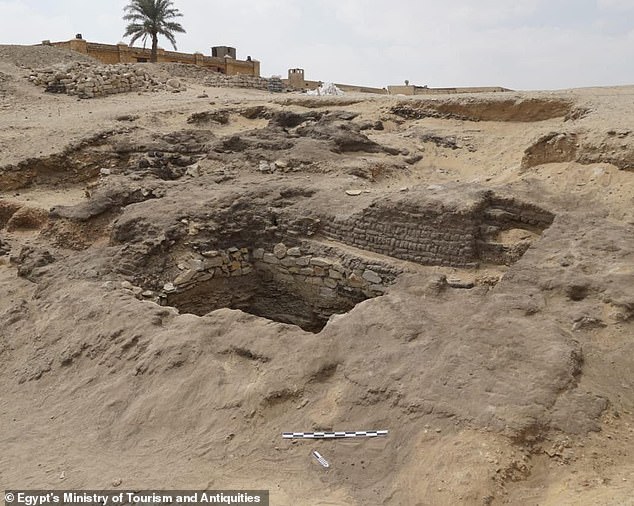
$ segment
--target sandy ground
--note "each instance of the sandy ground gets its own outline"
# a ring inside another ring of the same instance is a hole
[[[271,490],[272,504],[419,504],[634,505],[634,411],[633,384],[634,261],[634,87],[424,98],[348,94],[340,101],[235,89],[208,88],[194,78],[182,78],[188,90],[135,93],[90,100],[49,94],[27,82],[25,67],[42,65],[41,56],[3,46],[0,56],[0,246],[0,287],[1,424],[0,483],[6,488],[262,488]],[[209,248],[233,225],[221,216],[236,203],[254,207],[254,223],[274,205],[306,217],[329,211],[351,212],[410,195],[460,202],[473,190],[498,192],[547,209],[557,217],[545,231],[508,230],[497,238],[502,242],[533,241],[525,255],[513,265],[480,265],[478,269],[421,265],[329,242],[318,235],[309,239],[347,254],[389,263],[404,271],[384,296],[365,300],[315,334],[237,310],[221,309],[200,317],[137,298],[129,283],[146,288],[176,265],[191,236],[161,250],[139,248],[173,232],[182,219],[210,229]],[[336,152],[308,143],[287,151],[279,143],[297,139],[294,128],[271,131],[268,117],[246,118],[241,112],[257,105],[274,112],[346,111],[355,114],[354,123],[383,121],[383,130],[361,130],[367,138],[396,152]],[[168,180],[136,172],[138,153],[170,149],[163,137],[192,130],[204,138],[205,150],[180,154],[194,157],[201,175]],[[281,440],[282,431],[390,429],[388,438],[348,441],[292,442]],[[59,218],[60,205],[91,210],[101,192],[110,192],[107,209],[80,219]],[[211,148],[235,135],[256,139],[245,152],[220,152]],[[228,111],[229,123],[187,123],[193,112]],[[439,275],[476,283],[473,290],[434,290]],[[286,157],[294,170],[260,173],[258,160]],[[152,190],[158,199],[118,201],[118,194],[138,192]],[[568,112],[543,118],[536,111],[564,103]],[[400,107],[437,112],[416,118],[393,112]],[[317,448],[332,464],[326,471],[310,455]],[[41,256],[23,251],[49,251],[55,261],[37,263]],[[137,236],[120,241],[127,223]],[[86,151],[67,150],[90,138]],[[137,260],[135,274],[124,274],[131,259]],[[553,133],[563,136],[560,144],[546,140]],[[538,163],[529,163],[525,152],[532,149]],[[345,190],[366,191],[352,197]]]

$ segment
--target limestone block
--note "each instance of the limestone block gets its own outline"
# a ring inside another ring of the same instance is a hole
[[[382,282],[382,278],[375,272],[371,270],[367,269],[369,270],[365,270],[362,276],[365,280],[372,284],[379,284]]]
[[[275,245],[273,252],[275,256],[279,259],[281,259],[285,257],[287,253],[287,247],[282,243],[278,243],[280,244]]]
[[[345,269],[341,264],[337,263],[333,263],[332,267],[331,265],[330,268],[330,269],[340,273],[344,273],[345,271]]]
[[[289,248],[287,252],[288,255],[294,257],[300,257],[301,255],[301,251],[299,247],[292,247],[294,248]]]
[[[196,271],[192,269],[188,269],[179,274],[175,280],[173,281],[174,285],[179,286],[185,285],[186,284],[193,280],[193,279],[196,275]]]
[[[310,263],[311,258],[306,256],[305,257],[301,257],[297,258],[296,263],[297,265],[301,267],[305,267],[309,265]]]
[[[204,267],[206,270],[209,269],[220,267],[223,265],[223,258],[220,256],[215,256],[217,257],[207,258],[204,262]]]
[[[366,285],[367,283],[362,277],[355,273],[353,273],[348,276],[347,280],[347,284],[351,287],[356,288],[360,288]]]
[[[200,272],[206,270],[205,262],[202,260],[198,259],[194,259],[189,262],[189,265],[190,269]]]
[[[284,266],[287,267],[295,267],[296,265],[296,261],[294,258],[290,257],[286,257],[282,259],[280,263]]]
[[[376,293],[384,293],[388,290],[387,289],[385,286],[377,284],[373,284],[375,285],[370,285],[370,290]]]
[[[339,280],[344,278],[343,273],[340,272],[331,268],[328,273],[329,277],[334,280]]]
[[[279,264],[280,262],[279,258],[274,254],[270,253],[265,253],[263,256],[263,262],[269,264]]]
[[[326,276],[327,270],[322,267],[316,266],[313,268],[314,274],[314,275],[322,277]]]
[[[261,248],[258,248],[253,251],[253,258],[256,260],[262,260],[264,256],[265,252],[265,250]]]
[[[330,278],[326,278],[324,281],[324,285],[327,287],[334,289],[335,288],[339,285],[338,284],[336,280]]]
[[[199,273],[196,277],[196,282],[203,282],[211,280],[213,277],[213,271],[211,272],[205,272]]]
[[[323,258],[317,257],[313,257],[310,261],[310,265],[329,268],[333,265],[333,261]]]
[[[320,289],[320,296],[323,298],[331,299],[336,297],[337,296],[336,291],[335,291],[331,288],[326,287],[328,288],[324,288]]]

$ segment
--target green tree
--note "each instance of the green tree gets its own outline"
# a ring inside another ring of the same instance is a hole
[[[174,21],[175,18],[182,17],[181,13],[173,7],[173,2],[170,0],[130,0],[130,4],[124,8],[125,14],[123,19],[130,22],[127,26],[124,37],[132,37],[129,45],[133,45],[138,39],[142,39],[144,46],[149,36],[152,41],[151,57],[150,62],[157,62],[158,35],[162,35],[169,41],[176,51],[175,33],[186,33],[180,23]]]

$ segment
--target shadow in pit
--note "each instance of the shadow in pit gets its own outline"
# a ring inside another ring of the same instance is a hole
[[[355,307],[359,302],[371,298],[357,291],[342,287],[338,290],[325,290],[321,287],[307,283],[301,279],[281,280],[267,271],[254,271],[244,276],[216,278],[199,282],[187,290],[173,293],[167,295],[166,305],[175,307],[182,313],[189,313],[201,316],[218,309],[225,308],[241,310],[247,313],[274,321],[298,326],[307,332],[318,333],[323,329],[332,315],[346,313]]]

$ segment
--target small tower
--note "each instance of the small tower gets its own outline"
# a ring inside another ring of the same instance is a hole
[[[304,75],[304,69],[298,68],[293,69],[289,69],[288,73],[288,77],[289,87],[295,89],[305,89],[306,84]]]

